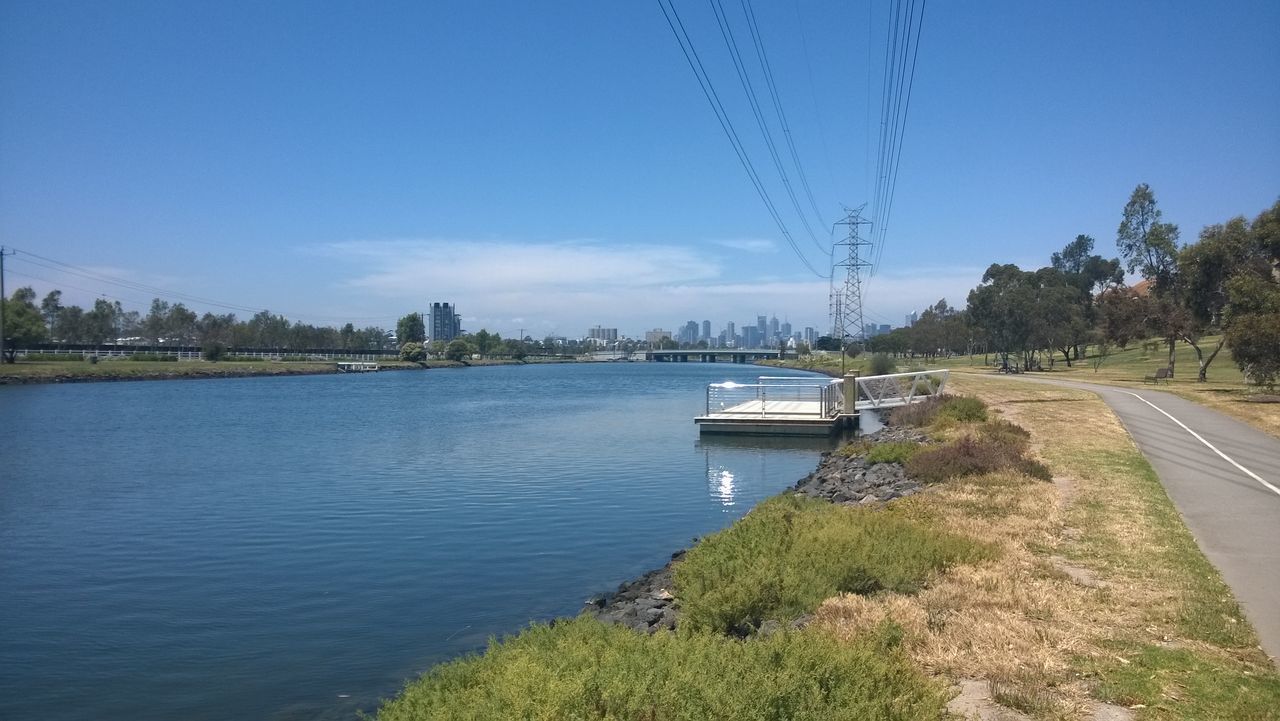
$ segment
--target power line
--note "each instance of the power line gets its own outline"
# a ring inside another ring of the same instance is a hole
[[[880,141],[878,152],[877,177],[873,217],[874,259],[871,272],[875,273],[882,257],[898,179],[903,142],[917,62],[924,15],[927,0],[921,0],[917,19],[915,0],[904,6],[901,0],[895,0],[891,12],[892,17],[888,25],[882,93]]]
[[[794,165],[813,212],[820,226],[826,226],[825,222],[815,200],[802,164],[799,158],[780,98],[764,44],[762,34],[759,30],[750,0],[740,0],[748,21],[748,28],[756,48],[758,59],[762,67],[770,95]]]
[[[829,182],[833,188],[837,185],[834,171],[831,161],[831,155],[826,136],[825,125],[822,120],[822,115],[817,98],[816,86],[813,75],[813,70],[808,48],[807,38],[804,28],[804,21],[801,13],[799,0],[795,0],[793,5],[797,20],[797,25],[806,69],[811,102],[823,151],[822,155]]]
[[[769,213],[793,252],[809,271],[822,278],[801,251],[783,222],[755,170],[710,80],[673,4],[670,5],[670,14],[664,0],[658,0],[659,6],[703,92],[748,176]]]
[[[256,314],[264,309],[211,299],[170,290],[135,281],[101,275],[88,269],[21,249],[14,248],[17,254],[14,259],[34,266],[132,291],[234,311]],[[386,321],[386,317],[380,316],[337,318],[325,318],[308,314],[289,313],[281,311],[280,315],[317,322]],[[97,291],[27,274],[21,274],[27,277],[85,292],[131,303],[146,302],[124,298],[119,298]]]
[[[744,60],[741,55],[727,15],[720,0],[708,0],[727,48],[734,68],[747,99],[772,161],[795,211],[811,240],[821,253],[828,254],[829,250],[822,247],[800,205],[782,162],[760,104]]]

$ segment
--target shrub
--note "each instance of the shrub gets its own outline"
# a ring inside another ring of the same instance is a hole
[[[220,361],[226,356],[227,350],[225,345],[219,342],[205,343],[202,349],[202,357],[208,361]]]
[[[643,720],[710,719],[808,719],[819,721],[842,719],[874,719],[890,721],[943,717],[946,694],[918,670],[893,643],[887,629],[878,629],[870,637],[848,644],[818,631],[782,632],[748,642],[706,634],[643,634],[583,617],[551,625],[534,625],[513,637],[491,642],[485,653],[434,667],[378,710],[379,721],[403,721],[519,719]]]
[[[934,419],[938,411],[949,396],[931,396],[923,400],[904,406],[892,409],[886,419],[886,424],[892,426],[906,426],[923,427],[929,425]]]
[[[883,352],[870,355],[867,369],[868,375],[886,375],[896,372],[896,364],[892,358]]]
[[[1012,447],[1006,443],[985,438],[975,438],[966,436],[945,445],[918,453],[907,463],[906,470],[909,476],[924,483],[938,483],[949,479],[990,473],[1006,469],[1013,469],[1042,480],[1051,480],[1051,475],[1046,467],[1036,461],[1023,457],[1019,448]]]
[[[1025,451],[1029,443],[1030,433],[1018,425],[1003,419],[994,419],[983,424],[977,429],[980,437],[1006,446],[1020,454]]]
[[[421,362],[426,360],[426,351],[422,344],[417,342],[407,342],[401,346],[399,353],[400,360],[415,362]]]
[[[922,448],[919,443],[908,441],[901,442],[885,442],[872,445],[866,455],[866,464],[887,463],[897,463],[904,464]]]
[[[931,574],[955,564],[987,557],[989,550],[973,541],[927,527],[889,513],[835,505],[789,494],[767,500],[730,528],[705,538],[675,566],[675,596],[681,613],[680,628],[746,634],[768,619],[786,620],[812,611],[825,599],[840,593],[870,593],[881,590],[909,593],[917,591]]]
[[[958,422],[974,422],[985,421],[987,417],[986,404],[979,399],[966,396],[946,396],[938,410],[938,416]]]

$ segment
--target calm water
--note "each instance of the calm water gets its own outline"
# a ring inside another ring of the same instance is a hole
[[[759,368],[691,363],[523,366],[339,376],[0,387],[0,719],[277,719],[350,718],[434,663],[483,646],[489,635],[516,631],[529,620],[575,614],[585,599],[659,564],[694,537],[718,529],[814,468],[819,448],[767,448],[768,442],[700,443],[693,423],[707,381],[754,379]]]

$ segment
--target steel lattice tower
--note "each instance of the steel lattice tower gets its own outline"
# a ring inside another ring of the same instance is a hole
[[[836,257],[841,258],[835,262],[832,273],[831,302],[833,337],[839,340],[843,349],[851,339],[865,341],[862,293],[863,270],[871,268],[871,263],[868,259],[872,241],[861,236],[860,229],[861,225],[870,225],[871,221],[863,218],[861,212],[864,206],[854,209],[846,209],[846,217],[835,224],[848,226],[847,236],[836,242]],[[844,268],[844,279],[836,278],[836,268]],[[839,251],[840,246],[846,249],[842,258]]]

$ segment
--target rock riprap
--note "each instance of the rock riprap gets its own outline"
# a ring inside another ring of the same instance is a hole
[[[847,456],[837,452],[825,452],[816,470],[795,484],[794,492],[844,505],[861,505],[886,501],[916,493],[922,489],[923,485],[908,478],[902,465],[897,463],[882,463],[868,464],[864,456]],[[921,432],[908,428],[891,428],[864,437],[865,442],[924,442],[929,439]]]

